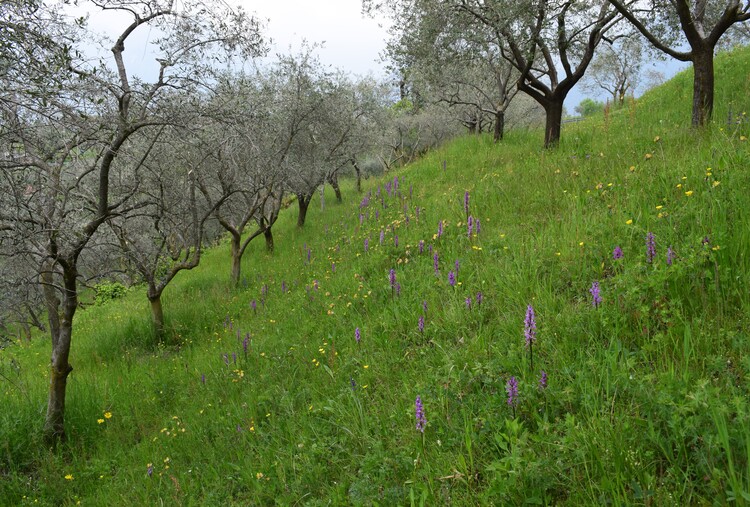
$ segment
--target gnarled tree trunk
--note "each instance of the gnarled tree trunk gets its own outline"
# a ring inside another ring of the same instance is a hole
[[[505,116],[505,110],[501,108],[497,108],[495,115],[494,130],[493,138],[495,142],[502,140],[504,136]]]
[[[231,233],[231,249],[232,266],[231,277],[233,285],[238,285],[240,280],[241,272],[242,249],[241,248],[241,238],[239,234]]]
[[[545,103],[544,107],[546,115],[545,130],[545,140],[544,144],[545,148],[552,148],[558,145],[561,135],[561,130],[564,95],[561,101],[554,98]]]
[[[336,174],[332,174],[334,175],[329,176],[328,180],[330,184],[334,190],[336,198],[338,203],[342,203],[342,196],[340,188],[338,183],[338,179]]]
[[[264,235],[266,243],[266,249],[268,253],[272,253],[274,250],[274,240],[271,227],[265,228]]]
[[[154,327],[154,334],[158,342],[164,340],[164,310],[161,304],[161,291],[152,285],[149,288],[147,296],[148,296],[148,301],[151,306],[151,322]]]
[[[67,379],[73,368],[69,363],[69,356],[72,337],[72,323],[78,305],[77,290],[77,270],[73,267],[75,263],[66,263],[67,267],[63,267],[63,280],[64,290],[62,302],[58,299],[51,286],[45,284],[45,296],[50,318],[50,327],[52,343],[52,351],[50,365],[50,381],[48,395],[48,402],[44,428],[44,438],[47,443],[53,445],[66,439],[64,419]],[[43,279],[46,283],[52,280],[52,271],[46,271],[43,275]]]
[[[698,52],[696,50],[693,60],[693,68],[694,72],[693,89],[692,126],[694,127],[705,126],[711,119],[713,110],[714,92],[714,56],[712,47],[707,47]]]
[[[312,197],[301,194],[297,194],[297,198],[299,210],[298,215],[297,227],[303,227],[306,219],[306,216],[310,202]]]
[[[66,437],[64,419],[67,379],[73,368],[69,363],[69,353],[72,334],[72,327],[64,317],[59,335],[52,337],[53,345],[50,367],[50,381],[48,395],[48,402],[44,428],[44,436],[46,442],[53,445],[59,441],[65,441]]]
[[[356,161],[352,161],[352,164],[354,168],[356,175],[356,189],[358,193],[362,193],[361,182],[361,170],[359,166]]]

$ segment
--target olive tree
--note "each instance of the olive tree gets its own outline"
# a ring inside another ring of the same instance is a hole
[[[160,342],[164,337],[165,325],[162,297],[163,292],[173,279],[183,270],[191,270],[199,265],[206,231],[206,224],[213,210],[203,199],[198,189],[197,174],[207,158],[200,142],[188,127],[178,128],[170,127],[169,132],[163,132],[155,146],[150,149],[139,173],[140,185],[132,200],[134,204],[130,209],[112,216],[107,222],[126,260],[146,285],[155,337]],[[197,121],[193,121],[193,128],[201,124]]]
[[[641,37],[630,36],[621,38],[611,43],[602,44],[593,59],[587,74],[582,83],[582,88],[591,93],[603,91],[610,95],[612,104],[622,105],[628,93],[632,94],[639,85],[641,70],[643,63],[643,48]]]
[[[86,24],[58,18],[43,26],[44,34],[65,50],[65,67],[35,74],[37,80],[29,80],[23,68],[16,67],[0,76],[1,85],[0,168],[3,173],[0,208],[0,234],[21,247],[40,272],[52,345],[48,402],[44,434],[53,443],[65,438],[64,414],[67,379],[72,369],[70,359],[74,317],[79,305],[80,261],[102,225],[115,216],[131,212],[139,204],[132,199],[140,190],[140,177],[150,149],[158,140],[165,126],[176,121],[160,107],[166,91],[192,87],[208,76],[211,68],[237,53],[244,57],[256,55],[261,48],[260,27],[253,17],[210,0],[174,3],[151,0],[93,0],[85,4],[88,8],[118,11],[126,21],[108,51],[97,60],[82,56]],[[124,58],[135,31],[146,25],[160,34],[153,42],[153,49],[158,55],[156,77],[150,82],[133,78]],[[38,3],[39,12],[49,12],[50,6]],[[11,41],[11,46],[23,52],[23,47]]]
[[[394,66],[405,71],[421,91],[430,97],[426,100],[442,101],[456,110],[462,122],[472,131],[480,130],[483,115],[489,115],[493,120],[494,141],[500,140],[504,135],[506,111],[517,92],[517,81],[519,74],[501,54],[505,43],[500,34],[491,30],[466,11],[459,9],[455,3],[431,0],[417,0],[410,2],[389,2],[389,13],[396,22],[392,26],[387,52]]]
[[[616,10],[605,0],[586,1],[582,0],[535,0],[531,1],[503,0],[489,2],[481,0],[383,0],[382,4],[374,0],[364,0],[365,9],[388,8],[396,12],[395,25],[411,33],[406,39],[417,38],[423,44],[441,46],[445,32],[455,26],[465,28],[458,29],[453,37],[458,48],[475,55],[487,54],[499,55],[515,68],[518,76],[511,78],[519,90],[529,95],[543,107],[546,113],[545,136],[545,147],[552,147],[559,142],[564,100],[574,85],[580,81],[593,57],[595,50],[608,31],[615,27],[620,18]],[[423,4],[442,17],[442,21],[425,25],[424,30],[410,31],[424,11]],[[485,35],[472,48],[470,42],[474,33]]]
[[[694,73],[692,113],[691,121],[693,126],[703,126],[711,119],[714,102],[714,54],[720,40],[735,24],[742,23],[750,19],[750,3],[734,0],[608,0],[656,49],[678,60],[692,63]]]
[[[374,114],[376,101],[366,86],[358,86],[343,73],[331,71],[323,67],[311,51],[307,51],[297,56],[283,57],[272,71],[276,79],[280,107],[276,109],[279,123],[287,134],[280,166],[284,170],[285,188],[296,196],[299,210],[297,225],[301,228],[305,222],[309,205],[316,191],[329,182],[333,187],[339,200],[341,196],[338,186],[338,174],[344,169],[352,166],[358,155],[367,151],[371,143],[363,131],[371,124],[367,119]]]
[[[532,2],[520,2],[513,0],[489,3],[478,0],[460,0],[460,9],[472,14],[478,21],[502,36],[505,42],[503,54],[519,73],[518,88],[529,95],[543,107],[546,114],[544,147],[553,147],[559,142],[564,101],[570,91],[583,77],[597,47],[606,35],[620,21],[617,12],[606,0],[590,2],[579,0],[536,0]]]
[[[456,120],[455,113],[449,110],[449,106],[443,103],[435,103],[426,105],[419,109],[413,108],[407,103],[401,101],[387,111],[387,118],[382,131],[376,155],[385,171],[412,162],[429,150],[437,147],[452,138],[460,134],[462,130],[461,124]]]
[[[241,280],[241,261],[250,243],[262,234],[265,238],[267,252],[274,250],[272,229],[280,211],[283,195],[283,173],[281,169],[289,141],[288,132],[281,123],[276,122],[277,115],[274,83],[260,70],[250,75],[224,75],[211,102],[221,113],[212,115],[213,124],[203,130],[214,135],[213,148],[199,172],[198,182],[200,191],[213,210],[214,217],[222,229],[230,235],[231,279],[236,286]]]

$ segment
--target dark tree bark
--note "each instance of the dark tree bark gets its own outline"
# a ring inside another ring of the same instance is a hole
[[[329,184],[331,185],[334,190],[336,198],[338,203],[342,203],[342,196],[340,188],[338,182],[338,178],[335,173],[330,175],[328,179]]]
[[[544,144],[545,148],[551,148],[556,146],[559,142],[561,135],[561,131],[564,96],[561,100],[552,100],[544,104],[545,114],[546,118],[545,125],[545,140]]]
[[[353,160],[352,163],[355,171],[356,177],[356,189],[358,193],[362,193],[361,182],[361,170],[356,160]]]
[[[297,194],[297,198],[299,210],[298,214],[297,227],[301,228],[304,226],[309,205],[313,195],[308,196],[303,194]]]
[[[504,109],[498,108],[496,112],[494,126],[494,131],[493,136],[494,142],[498,142],[504,138],[505,117],[505,113]]]
[[[73,318],[78,306],[77,279],[77,271],[75,267],[75,260],[71,263],[69,258],[67,262],[61,263],[63,272],[63,297],[61,302],[56,296],[53,289],[51,294],[54,299],[48,299],[47,304],[50,311],[50,323],[52,343],[52,352],[50,364],[50,379],[47,409],[44,428],[44,438],[47,443],[54,446],[58,442],[66,440],[64,424],[67,378],[73,369],[69,362],[69,355],[72,337],[72,328]]]
[[[244,252],[241,246],[241,236],[234,231],[230,230],[231,242],[230,248],[232,261],[231,276],[233,284],[238,285],[241,275],[241,265],[242,255]]]
[[[265,229],[264,234],[265,239],[266,243],[266,249],[268,253],[272,253],[274,250],[274,240],[272,231],[273,230],[269,227]]]
[[[148,299],[150,304],[153,328],[158,342],[162,341],[164,337],[165,325],[163,309],[161,299],[161,291],[156,291],[156,287],[154,287],[155,292],[153,294],[150,288]]]
[[[692,126],[696,127],[705,125],[710,121],[713,112],[714,92],[714,60],[713,47],[709,47],[699,52],[694,52],[693,67],[694,71],[693,90],[692,119]]]

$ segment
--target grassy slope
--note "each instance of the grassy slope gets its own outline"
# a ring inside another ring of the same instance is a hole
[[[750,492],[750,429],[747,380],[750,364],[747,282],[750,274],[750,179],[749,124],[726,126],[727,114],[750,113],[750,52],[743,50],[718,59],[717,124],[703,133],[687,129],[692,81],[686,73],[620,111],[565,128],[559,150],[542,151],[540,132],[511,132],[499,146],[484,138],[462,138],[387,178],[399,177],[399,192],[385,193],[385,180],[365,182],[370,204],[362,209],[352,187],[344,185],[345,204],[313,203],[305,230],[296,230],[294,209],[284,213],[275,229],[277,251],[270,256],[256,243],[245,256],[243,288],[230,289],[228,245],[209,251],[199,269],[179,276],[165,294],[165,311],[175,333],[169,346],[152,347],[144,291],[136,288],[123,300],[78,312],[66,417],[71,440],[57,452],[40,450],[48,349],[45,338],[0,352],[3,405],[0,420],[0,504],[178,504],[190,505],[305,504],[519,504],[525,501],[574,505],[602,503],[668,505],[725,503],[738,491]],[[534,306],[538,327],[532,370],[524,341],[524,316],[528,303]],[[481,218],[481,233],[468,239],[463,192],[469,191],[471,215]],[[504,389],[510,375],[519,379],[520,394],[514,417]],[[420,395],[429,422],[423,435],[415,430],[414,401]],[[588,290],[595,279],[601,284],[602,306],[593,308]],[[646,233],[656,235],[656,258],[646,263]],[[393,267],[402,289],[395,297],[387,277]],[[423,300],[428,306],[424,334],[417,330]],[[483,303],[467,309],[465,299],[482,291]],[[456,288],[447,283],[456,260],[460,262]],[[549,374],[548,389],[537,387],[541,368]],[[439,276],[434,275],[430,246],[439,254]],[[611,251],[621,245],[625,257],[614,262]],[[667,247],[675,251],[674,265],[666,266]],[[436,239],[438,220],[445,220],[445,234]],[[354,328],[361,328],[362,342],[355,344]],[[250,333],[246,355],[241,340]]]

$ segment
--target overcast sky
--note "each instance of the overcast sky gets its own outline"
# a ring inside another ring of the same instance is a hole
[[[323,63],[359,75],[371,74],[381,76],[384,72],[384,64],[380,61],[388,32],[383,19],[377,20],[361,15],[361,0],[229,0],[229,4],[242,6],[246,11],[255,14],[266,22],[265,36],[273,41],[270,55],[299,50],[303,42],[322,44],[317,53]],[[153,54],[147,49],[148,41],[158,36],[146,27],[142,27],[132,34],[130,41],[126,48],[126,63],[138,74],[149,78],[156,74],[158,67]],[[77,15],[89,14],[88,24],[94,31],[109,36],[113,41],[132,20],[129,16],[111,11],[106,12],[82,7],[69,9]],[[108,56],[111,42],[106,42],[102,51]]]
[[[361,15],[361,0],[283,0],[267,1],[235,0],[235,4],[243,6],[246,10],[255,12],[262,18],[269,18],[268,33],[274,41],[276,52],[285,52],[290,45],[298,49],[303,38],[310,42],[324,43],[324,47],[318,52],[322,62],[341,68],[355,74],[363,75],[371,72],[376,75],[383,74],[383,65],[379,60],[384,49],[388,29],[383,24],[383,19],[377,20]]]
[[[239,5],[249,12],[255,13],[267,22],[266,34],[273,42],[270,55],[299,50],[303,42],[324,44],[317,52],[323,63],[359,75],[372,74],[377,78],[385,78],[385,65],[381,60],[387,37],[387,20],[364,17],[361,11],[361,0],[227,0],[233,5]],[[119,34],[130,21],[126,15],[90,11],[89,26],[99,32],[112,35]],[[156,75],[158,66],[149,50],[137,50],[126,51],[127,63],[138,74],[149,79]],[[133,34],[135,38],[131,42],[130,48],[147,48],[147,41],[157,36],[144,28]],[[573,113],[575,106],[586,96],[576,87],[571,91],[566,102],[569,113]],[[668,78],[685,66],[672,62],[659,62],[657,66]],[[107,53],[110,45],[105,46]],[[598,99],[607,99],[602,95]]]

